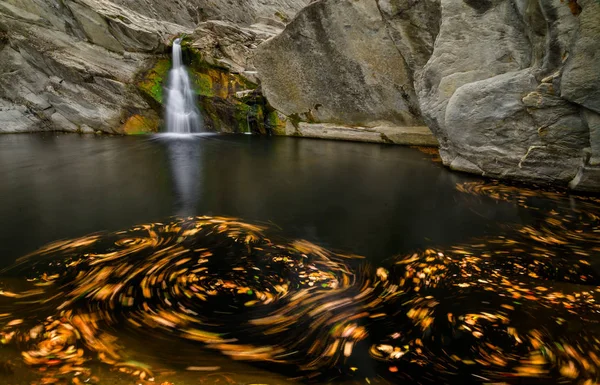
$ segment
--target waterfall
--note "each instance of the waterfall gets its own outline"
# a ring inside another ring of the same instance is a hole
[[[177,38],[173,43],[172,58],[173,65],[169,73],[169,77],[166,92],[167,97],[166,102],[166,117],[167,131],[170,133],[196,133],[204,130],[202,119],[196,104],[196,95],[191,85],[189,74],[182,62],[181,38]]]

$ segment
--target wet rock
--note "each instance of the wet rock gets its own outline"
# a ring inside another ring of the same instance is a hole
[[[136,114],[131,116],[126,122],[123,127],[124,133],[130,135],[134,135],[150,133],[157,132],[159,119],[157,115],[150,113],[145,114],[147,115],[142,115]]]
[[[600,167],[586,166],[582,166],[575,178],[569,183],[569,188],[576,190],[591,192],[595,192],[600,191]]]

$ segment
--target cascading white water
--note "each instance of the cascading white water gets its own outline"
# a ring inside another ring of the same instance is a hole
[[[196,103],[196,96],[191,84],[188,72],[182,62],[181,38],[177,38],[173,43],[172,58],[173,65],[170,71],[166,92],[167,97],[166,104],[166,117],[167,131],[171,133],[196,133],[204,130],[202,118]]]

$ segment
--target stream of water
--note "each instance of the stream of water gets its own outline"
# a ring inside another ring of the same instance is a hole
[[[182,61],[182,56],[181,39],[176,39],[173,44],[172,53],[172,67],[169,73],[169,77],[166,92],[167,96],[165,110],[167,132],[171,133],[182,134],[197,133],[203,131],[204,129],[201,115],[197,106],[196,96],[188,72]]]

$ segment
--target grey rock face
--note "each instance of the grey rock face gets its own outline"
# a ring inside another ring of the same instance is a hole
[[[39,119],[25,106],[15,104],[7,100],[0,98],[0,121],[2,125],[2,132],[14,133],[21,132],[28,132],[34,130],[39,130],[41,123]]]
[[[193,32],[194,26],[208,17],[218,18],[244,24],[263,23],[251,28],[237,28],[252,38],[248,41],[234,41],[229,46],[224,39],[216,39],[215,44],[228,51],[218,59],[230,60],[233,67],[236,60],[247,60],[248,53],[240,48],[253,49],[258,42],[278,32],[272,25],[281,25],[306,4],[306,0],[244,0],[240,2],[195,0],[173,1],[153,0],[1,0],[0,5],[0,95],[2,102],[0,132],[43,130],[119,132],[127,119],[133,115],[156,116],[151,107],[140,95],[133,85],[136,74],[147,67],[157,54],[163,54],[169,42],[177,35]]]
[[[436,40],[433,55],[423,69],[417,76],[416,85],[426,121],[444,148],[447,137],[445,119],[446,107],[450,99],[460,86],[512,71],[517,71],[529,66],[532,52],[526,35],[523,30],[524,26],[519,14],[510,1],[498,1],[494,10],[481,13],[482,8],[474,7],[461,0],[442,0],[443,16],[443,21],[439,35]]]
[[[564,69],[561,81],[561,97],[583,106],[600,114],[600,3],[594,0],[580,0],[580,4],[583,8],[582,12],[579,17],[580,25],[572,49],[569,53],[569,57]]]
[[[441,7],[440,0],[377,0],[380,12],[387,24],[390,35],[409,66],[412,72],[419,70],[424,66],[432,54],[435,40],[439,33],[441,21]]]
[[[375,0],[358,1],[346,0],[318,0],[303,9],[281,34],[259,46],[254,60],[266,97],[275,108],[287,115],[298,115],[302,120],[310,121],[372,126],[378,121],[387,121],[401,126],[422,125],[419,109],[413,87],[410,68],[392,40],[387,23],[384,19]]]
[[[259,22],[264,18],[280,21],[286,23],[290,21],[295,15],[298,12],[310,2],[310,0],[248,0],[228,1],[220,0],[216,1],[212,0],[188,0],[193,3],[204,20],[213,19],[227,20],[248,25]]]
[[[594,166],[600,166],[600,114],[590,110],[584,109],[582,111],[585,122],[589,128],[590,141],[591,151],[591,157],[589,163]]]
[[[440,142],[443,161],[453,169],[496,177],[548,182],[583,190],[594,189],[596,171],[587,163],[591,152],[597,154],[598,138],[594,126],[598,97],[600,76],[597,69],[599,64],[594,53],[600,51],[599,6],[595,1],[579,1],[584,10],[579,17],[572,15],[568,7],[560,2],[495,0],[483,2],[456,0],[442,0],[442,24],[431,57],[421,71],[417,71],[415,84],[425,120]],[[585,119],[583,105],[589,109]]]
[[[95,44],[114,52],[122,53],[124,49],[117,39],[110,33],[108,24],[102,16],[93,9],[86,6],[70,1],[65,2],[69,7],[73,15],[90,41]]]
[[[292,19],[298,11],[308,4],[309,0],[239,0],[235,1],[219,0],[184,0],[176,1],[154,0],[110,0],[114,4],[133,9],[152,19],[172,22],[187,27],[193,27],[204,21],[211,20],[220,20],[249,25],[259,22],[262,17],[286,22]]]
[[[595,167],[588,165],[584,165],[586,166],[581,167],[578,173],[574,179],[568,184],[571,189],[591,192],[595,192],[600,191],[600,167]]]
[[[247,72],[256,70],[252,62],[257,46],[265,40],[279,34],[284,29],[260,23],[254,24],[248,27],[241,27],[233,23],[225,21],[216,21],[212,20],[200,24],[191,37],[192,41],[191,46],[203,53],[203,59],[210,64],[228,68],[231,72],[244,74],[251,80],[259,81]]]
[[[124,109],[139,110],[147,110],[151,107],[132,89],[125,85],[133,81],[135,73],[143,66],[145,56],[139,56],[128,62],[100,47],[83,42],[72,41],[67,35],[60,32],[34,28],[27,30],[27,37],[13,33],[11,37],[11,44],[4,47],[0,54],[0,96],[25,109],[38,118],[40,126],[29,125],[30,117],[24,115],[23,119],[29,130],[52,129],[67,131],[78,131],[83,125],[106,132],[118,132]],[[0,131],[12,131],[9,127],[1,124]]]
[[[51,130],[73,131],[96,130],[107,132],[118,132],[129,114],[140,114],[152,110],[131,85],[137,72],[144,67],[154,51],[162,51],[169,36],[185,31],[180,26],[166,22],[152,22],[147,18],[132,11],[120,8],[111,3],[93,0],[43,1],[33,0],[10,0],[0,4],[0,25],[3,43],[0,53],[0,96],[9,107],[3,109],[3,117],[0,132]],[[127,27],[117,28],[126,18]],[[149,53],[124,52],[128,50]]]
[[[292,135],[312,138],[329,139],[378,143],[425,146],[437,146],[438,142],[428,128],[424,126],[403,127],[391,126],[361,127],[356,126],[352,127],[327,123],[309,123],[301,122],[295,127],[289,122],[287,129],[288,135]]]

